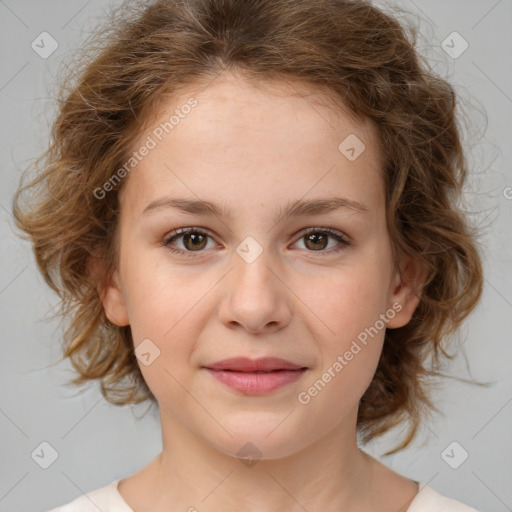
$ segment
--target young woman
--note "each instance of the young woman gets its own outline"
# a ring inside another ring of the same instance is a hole
[[[105,398],[119,405],[151,400],[159,407],[164,448],[156,459],[136,473],[80,497],[53,512],[90,511],[116,512],[211,511],[475,511],[388,468],[358,447],[358,432],[365,442],[406,421],[411,429],[394,451],[407,446],[431,403],[428,395],[429,355],[441,356],[445,342],[479,301],[483,272],[473,232],[456,204],[467,173],[457,127],[453,89],[421,65],[412,43],[399,23],[365,1],[257,0],[164,0],[147,2],[114,19],[100,52],[84,64],[78,79],[64,97],[54,127],[52,144],[41,163],[39,176],[19,189],[13,210],[19,226],[31,237],[39,266],[48,283],[60,294],[69,323],[65,336],[65,352],[79,373],[76,383],[97,378]]]

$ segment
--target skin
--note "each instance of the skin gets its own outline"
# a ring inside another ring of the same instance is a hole
[[[106,314],[113,323],[131,326],[135,347],[148,338],[161,352],[148,367],[138,361],[145,379],[159,402],[163,444],[162,453],[142,470],[120,482],[119,493],[135,512],[174,510],[222,511],[273,511],[405,510],[419,489],[414,482],[392,471],[357,447],[356,422],[359,400],[371,382],[382,350],[384,328],[305,406],[298,401],[298,394],[308,389],[350,347],[353,340],[396,303],[402,307],[386,325],[395,329],[408,323],[420,299],[411,290],[419,285],[423,276],[421,265],[410,257],[401,257],[402,278],[393,266],[390,241],[385,221],[385,198],[376,128],[326,105],[322,90],[279,82],[266,82],[264,87],[253,87],[241,75],[225,71],[207,87],[192,88],[165,104],[147,126],[155,127],[193,96],[199,103],[130,173],[120,194],[119,265],[111,279],[100,287]],[[246,396],[215,380],[201,365],[236,356],[285,358],[309,369],[297,382],[265,396]],[[347,208],[320,215],[309,214],[276,220],[280,210],[292,200],[335,197],[354,199],[369,207],[365,214]],[[172,208],[159,208],[146,215],[142,213],[149,203],[164,196],[208,200],[229,208],[233,218],[184,213]],[[185,254],[173,254],[165,244],[174,228],[199,227],[210,236],[199,250],[182,235],[171,242]],[[312,227],[334,229],[351,242],[345,247],[330,235],[327,243],[308,244],[303,231]],[[339,143],[353,133],[365,144],[365,150],[352,162],[338,150]],[[235,251],[247,236],[254,237],[263,252],[250,264]],[[262,455],[250,468],[237,458],[237,452],[250,441]],[[139,148],[151,131],[141,132]]]

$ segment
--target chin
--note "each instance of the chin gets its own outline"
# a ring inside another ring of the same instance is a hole
[[[251,467],[251,461],[279,459],[291,456],[305,447],[308,443],[300,439],[291,432],[289,426],[280,430],[283,425],[278,426],[282,418],[278,421],[273,423],[271,429],[266,426],[261,428],[256,428],[254,424],[250,424],[244,423],[236,427],[232,425],[226,429],[234,436],[231,437],[227,435],[220,439],[213,439],[210,437],[206,440],[210,445],[220,452],[231,457],[240,458],[247,462],[246,466]]]

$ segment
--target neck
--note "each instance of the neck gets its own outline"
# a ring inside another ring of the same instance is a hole
[[[289,456],[274,459],[256,458],[251,462],[226,454],[206,443],[184,428],[171,416],[161,410],[163,451],[152,464],[149,495],[155,496],[153,510],[167,509],[186,510],[261,511],[275,512],[285,510],[289,511],[318,510],[364,510],[368,504],[373,475],[372,459],[358,448],[355,423],[355,417],[351,419],[352,429],[343,424],[315,443]]]

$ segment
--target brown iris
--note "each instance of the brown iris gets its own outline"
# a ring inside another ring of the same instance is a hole
[[[199,250],[203,249],[206,245],[207,240],[208,236],[203,234],[197,233],[188,233],[182,235],[184,245],[187,249],[192,250],[198,249]]]
[[[317,250],[320,249],[324,249],[327,245],[327,241],[328,237],[326,234],[318,233],[312,233],[304,237],[306,240],[305,244],[308,248]],[[308,245],[309,242],[312,242],[312,246]]]

